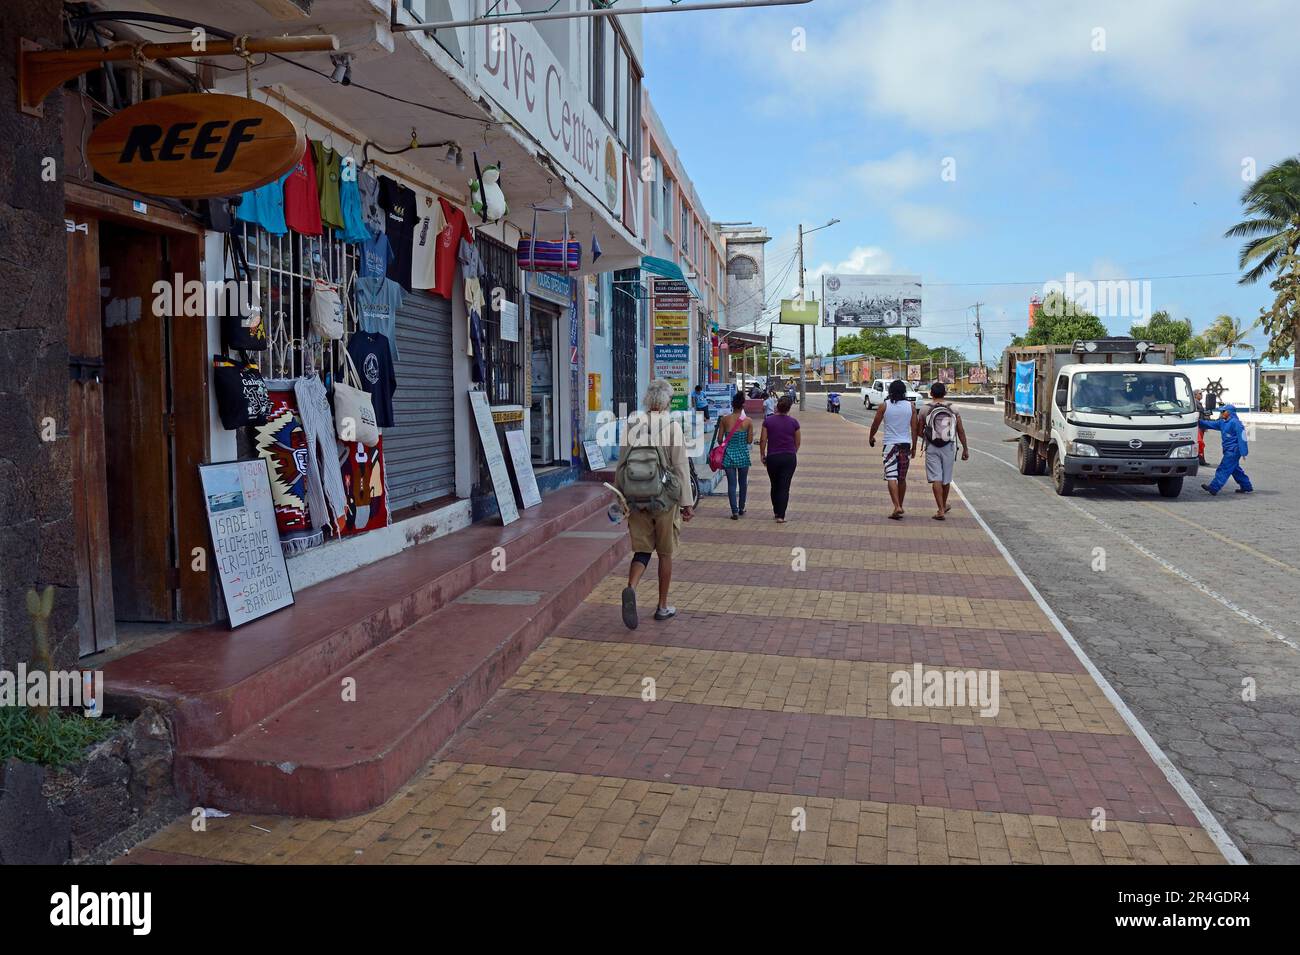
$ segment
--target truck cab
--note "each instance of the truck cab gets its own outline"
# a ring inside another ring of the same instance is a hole
[[[1169,346],[1138,347],[1130,338],[1089,343],[1077,342],[1066,353],[1060,345],[1008,350],[1008,367],[1013,393],[1004,411],[1008,425],[1021,432],[1018,463],[1024,475],[1050,471],[1057,494],[1070,495],[1080,483],[1154,483],[1163,497],[1178,497],[1185,478],[1197,474],[1197,426],[1199,417],[1187,374],[1160,358],[1173,359]]]
[[[888,394],[888,387],[893,379],[876,378],[870,384],[864,383],[861,387],[861,396],[865,407],[871,409],[883,404]],[[920,398],[920,394],[909,386],[907,390],[907,400],[916,405]]]

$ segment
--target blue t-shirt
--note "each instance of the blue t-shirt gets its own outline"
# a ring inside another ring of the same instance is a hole
[[[242,194],[240,203],[235,207],[236,219],[258,225],[269,233],[279,235],[287,233],[288,229],[285,218],[284,207],[284,185],[289,173],[257,189]]]
[[[403,296],[401,288],[395,282],[382,276],[363,277],[357,279],[354,286],[355,308],[359,327],[366,332],[384,335],[388,340],[394,365],[399,360],[395,323],[396,314],[401,305]]]
[[[376,236],[372,235],[368,240],[362,243],[361,250],[359,273],[361,277],[386,277],[389,265],[395,258],[386,234],[381,234]]]
[[[365,243],[371,239],[371,233],[367,227],[363,216],[361,198],[358,182],[354,175],[349,179],[345,174],[340,180],[340,200],[344,223],[342,237],[345,242],[354,243]]]

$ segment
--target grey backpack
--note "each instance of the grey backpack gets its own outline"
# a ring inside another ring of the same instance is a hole
[[[649,445],[635,445],[626,450],[616,477],[616,485],[631,509],[655,513],[664,512],[680,502],[682,491],[678,477],[670,465],[663,448]]]

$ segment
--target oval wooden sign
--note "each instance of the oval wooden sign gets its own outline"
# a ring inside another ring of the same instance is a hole
[[[191,199],[233,196],[269,183],[293,167],[303,155],[306,137],[284,114],[266,104],[241,96],[212,93],[172,95],[144,102],[118,112],[101,123],[88,139],[87,158],[96,171],[115,184],[147,194]]]

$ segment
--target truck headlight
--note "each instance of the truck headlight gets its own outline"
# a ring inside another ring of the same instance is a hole
[[[1192,458],[1197,457],[1197,448],[1195,444],[1183,444],[1175,447],[1172,451],[1170,457],[1175,458]]]
[[[1100,454],[1093,445],[1077,441],[1070,441],[1067,446],[1067,453],[1074,456],[1081,456],[1096,457]]]

